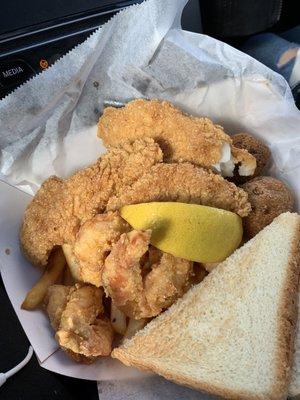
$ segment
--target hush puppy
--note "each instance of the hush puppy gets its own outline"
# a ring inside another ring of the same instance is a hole
[[[241,186],[248,194],[248,199],[252,205],[252,210],[248,216],[243,219],[244,231],[245,235],[250,239],[254,236],[266,226],[272,222],[274,218],[284,212],[293,211],[294,198],[291,192],[287,186],[282,182],[274,178],[267,176],[259,176]]]

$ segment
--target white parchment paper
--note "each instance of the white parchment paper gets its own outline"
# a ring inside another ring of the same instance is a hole
[[[130,395],[132,399],[184,398],[188,399],[207,398],[187,389],[181,389],[158,378],[148,377],[109,359],[104,359],[91,366],[75,365],[58,349],[46,317],[42,312],[27,313],[19,308],[26,293],[39,276],[39,272],[28,264],[20,252],[18,244],[18,231],[24,210],[32,194],[37,190],[44,179],[53,174],[64,177],[96,160],[106,150],[96,135],[96,125],[105,100],[127,101],[139,97],[167,99],[193,115],[210,117],[230,134],[245,131],[263,139],[271,147],[273,158],[269,173],[286,181],[294,191],[298,210],[300,206],[300,114],[294,104],[289,87],[283,78],[250,57],[223,43],[204,35],[182,31],[179,24],[181,12],[187,0],[148,0],[140,5],[133,6],[119,13],[84,42],[47,70],[18,89],[0,102],[0,173],[3,181],[0,185],[0,263],[1,273],[10,299],[26,333],[33,346],[42,366],[50,370],[70,376],[95,380],[110,380],[106,385],[99,383],[101,399],[124,399],[126,381],[137,385]],[[114,398],[111,394],[112,387],[119,392]],[[111,381],[120,379],[124,381],[119,386]],[[167,391],[169,397],[162,397],[163,390]],[[140,394],[145,387],[144,397]]]

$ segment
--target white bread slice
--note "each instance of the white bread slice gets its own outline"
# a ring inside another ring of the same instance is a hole
[[[276,218],[272,223],[212,271],[203,282],[193,288],[181,299],[168,310],[149,323],[146,327],[113,351],[112,356],[121,360],[124,364],[155,372],[174,382],[231,399],[266,399],[279,400],[287,397],[296,320],[299,266],[300,215],[285,213]]]

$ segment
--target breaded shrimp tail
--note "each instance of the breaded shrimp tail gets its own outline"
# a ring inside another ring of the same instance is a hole
[[[252,175],[256,167],[256,159],[249,152],[233,147],[231,138],[226,134],[221,126],[213,124],[210,119],[191,116],[185,114],[170,103],[165,101],[140,99],[132,101],[122,108],[109,107],[105,109],[98,123],[98,136],[102,138],[106,146],[115,146],[129,139],[134,140],[139,138],[152,137],[162,148],[165,162],[178,162],[187,161],[199,166],[215,169],[224,176],[233,176],[235,165],[239,165],[239,175]]]

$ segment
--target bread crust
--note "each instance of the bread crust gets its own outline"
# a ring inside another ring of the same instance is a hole
[[[143,371],[148,372],[154,372],[175,383],[181,385],[204,392],[213,395],[221,397],[225,399],[232,400],[286,400],[286,393],[278,396],[275,391],[267,397],[265,395],[259,396],[252,396],[247,392],[235,392],[216,385],[210,385],[205,382],[197,381],[183,377],[174,373],[170,373],[166,372],[162,373],[158,373],[155,366],[155,363],[147,363],[147,367],[142,361],[137,361],[127,353],[128,354],[124,354],[122,350],[115,348],[111,354],[113,358],[117,358],[123,363],[128,366],[133,366]]]
[[[276,368],[276,375],[272,392],[261,395],[251,395],[248,391],[240,392],[236,392],[219,386],[211,385],[206,382],[196,381],[175,373],[166,371],[160,374],[165,378],[179,384],[227,399],[236,400],[284,400],[287,398],[288,386],[291,374],[291,369],[297,318],[297,306],[300,268],[300,218],[299,218],[292,246],[292,250],[289,258],[285,284],[282,291],[280,305],[278,312],[278,321],[279,325],[277,341]],[[155,362],[146,362],[136,359],[127,349],[125,352],[120,348],[116,348],[112,353],[112,357],[117,358],[126,365],[135,367],[145,371],[151,371],[157,373]]]
[[[285,285],[281,300],[281,306],[279,310],[279,322],[280,326],[279,330],[278,345],[277,363],[276,367],[278,376],[277,385],[274,389],[275,393],[284,391],[286,394],[288,391],[288,387],[291,377],[294,348],[294,344],[296,333],[296,327],[298,315],[298,309],[300,266],[300,224],[298,221],[298,228],[293,241],[291,254],[289,260],[289,265],[287,277],[287,284]],[[285,368],[281,367],[285,364]]]

